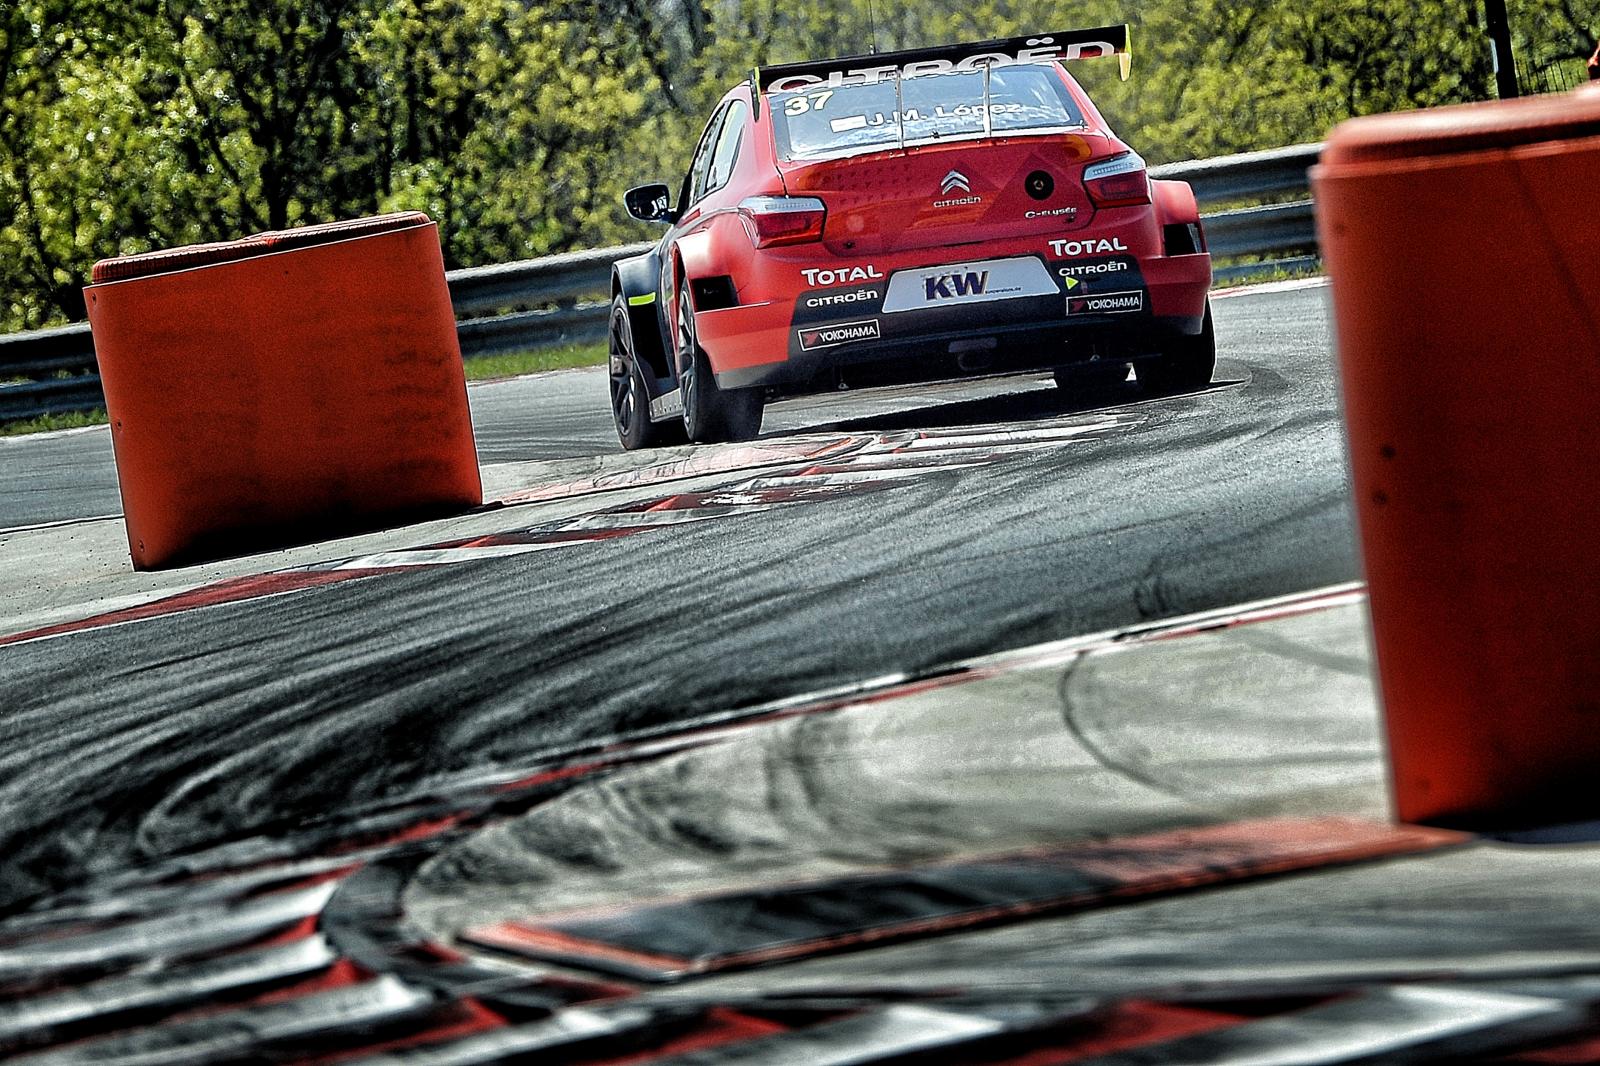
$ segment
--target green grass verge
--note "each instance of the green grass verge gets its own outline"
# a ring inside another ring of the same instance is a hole
[[[605,364],[607,359],[607,343],[602,341],[581,345],[573,345],[500,355],[472,357],[464,361],[467,380],[485,380],[551,370]]]
[[[0,436],[15,436],[56,430],[71,429],[104,424],[108,421],[107,412],[101,408],[87,412],[67,412],[43,415],[31,419],[0,422]]]
[[[1322,276],[1325,272],[1321,266],[1295,268],[1269,267],[1264,264],[1261,270],[1246,273],[1215,284],[1213,288],[1232,288],[1271,282],[1294,280]]]

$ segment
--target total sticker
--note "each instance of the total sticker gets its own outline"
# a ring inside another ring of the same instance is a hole
[[[1109,239],[1051,240],[1049,244],[1052,254],[1059,257],[1075,257],[1129,251],[1120,236]]]

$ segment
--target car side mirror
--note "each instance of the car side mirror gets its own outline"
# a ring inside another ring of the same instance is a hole
[[[671,191],[667,185],[660,183],[653,183],[629,189],[625,194],[624,201],[627,211],[633,218],[646,222],[670,224],[676,220],[676,214],[671,203]]]

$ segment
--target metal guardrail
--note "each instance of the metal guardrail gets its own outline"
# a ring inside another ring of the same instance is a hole
[[[1214,205],[1309,189],[1307,172],[1317,161],[1323,146],[1320,142],[1255,152],[1161,165],[1150,169],[1154,178],[1189,181],[1200,203]]]
[[[447,278],[456,314],[462,354],[468,357],[599,340],[604,337],[611,263],[646,251],[652,244],[647,242],[448,272]],[[0,421],[104,406],[89,326],[80,325],[0,336]],[[1153,167],[1152,177],[1189,181],[1202,205],[1219,206],[1308,190],[1307,171],[1320,154],[1320,143]],[[1302,266],[1317,248],[1310,200],[1266,206],[1223,209],[1204,215],[1209,250],[1217,257],[1286,256],[1285,265]],[[1219,280],[1258,268],[1225,267],[1217,270]]]
[[[618,247],[588,250],[530,260],[457,270],[446,273],[457,318],[469,319],[492,314],[510,307],[529,304],[552,304],[602,293],[608,288],[612,263],[616,260],[645,252],[655,242],[644,242]]]
[[[1214,257],[1225,258],[1248,255],[1297,253],[1316,249],[1316,241],[1313,205],[1310,199],[1283,204],[1239,209],[1205,216],[1205,233],[1208,249]]]

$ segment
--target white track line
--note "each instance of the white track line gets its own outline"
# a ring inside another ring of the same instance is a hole
[[[1210,294],[1212,299],[1223,299],[1241,296],[1286,292],[1325,287],[1331,282],[1327,275],[1315,277],[1292,279],[1215,290]]]
[[[103,521],[120,520],[124,517],[121,513],[110,514],[84,517],[0,528],[0,536],[4,536],[18,533],[57,528],[69,526]]]
[[[33,433],[0,436],[0,447],[31,441],[56,439],[99,431],[109,431],[109,423],[101,423],[93,425]]]

